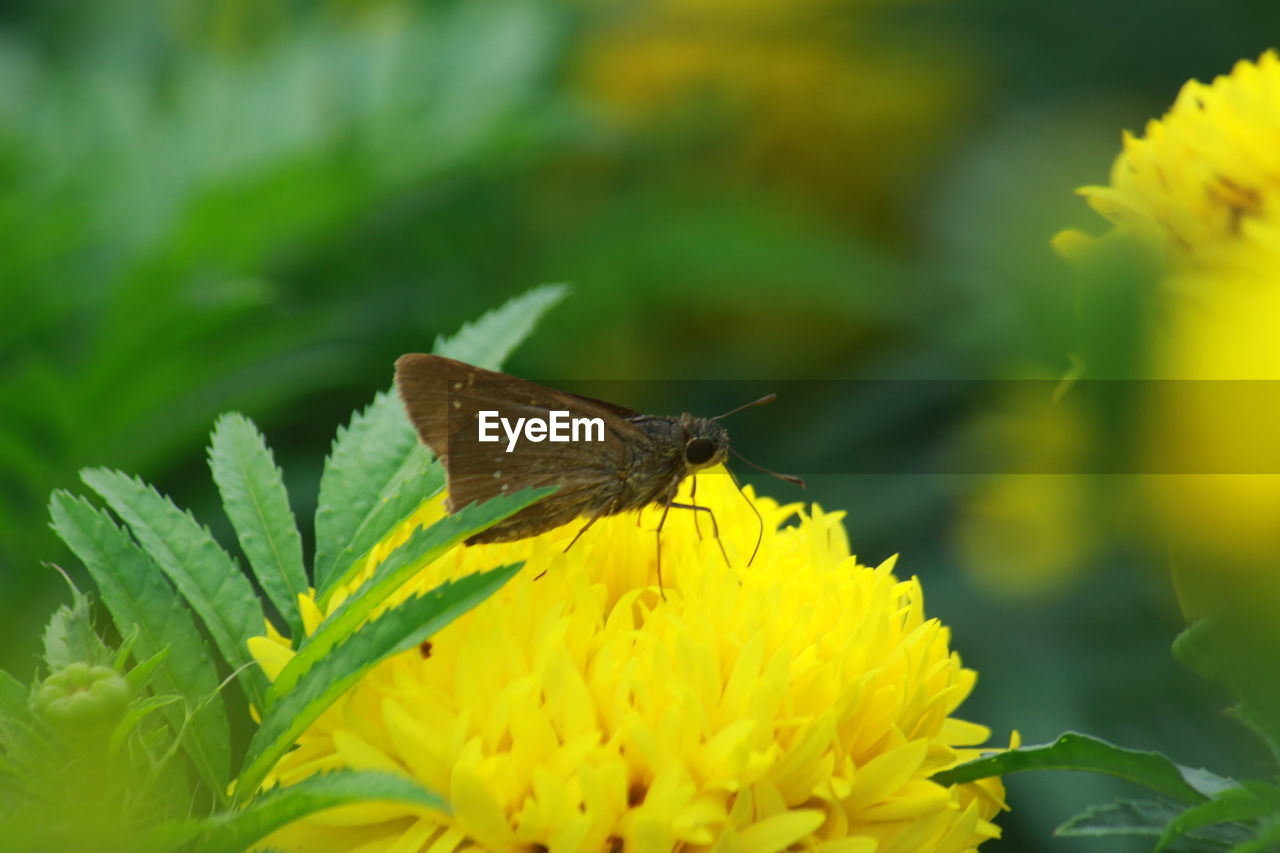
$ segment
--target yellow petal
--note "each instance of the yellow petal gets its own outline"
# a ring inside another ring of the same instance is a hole
[[[740,833],[743,848],[758,853],[773,853],[784,850],[816,830],[823,823],[824,817],[822,812],[814,810],[795,810],[772,816],[749,827]]]

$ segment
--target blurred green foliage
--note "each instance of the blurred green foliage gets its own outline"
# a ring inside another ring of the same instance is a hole
[[[0,621],[0,665],[29,672],[59,581],[39,564],[67,556],[47,528],[46,498],[88,465],[134,470],[204,518],[216,518],[200,448],[217,414],[237,408],[265,428],[306,520],[332,428],[390,382],[393,359],[540,281],[571,281],[575,293],[509,365],[515,374],[542,379],[740,379],[1061,377],[1077,344],[1076,293],[1046,241],[1060,226],[1089,223],[1071,188],[1104,178],[1123,129],[1159,114],[1188,77],[1208,78],[1261,51],[1280,29],[1280,9],[1265,0],[1223,2],[1094,0],[1068,5],[996,0],[765,3],[381,0],[181,2],[26,0],[0,10]],[[1033,743],[1074,727],[1145,749],[1169,746],[1188,763],[1223,754],[1249,764],[1245,736],[1202,721],[1222,701],[1168,662],[1168,640],[1181,624],[1157,560],[1124,542],[1089,550],[1075,584],[1033,603],[995,598],[960,571],[947,532],[972,480],[921,475],[813,477],[809,497],[847,510],[852,541],[868,562],[900,551],[982,682],[964,711],[1002,733],[1015,726]],[[831,399],[782,431],[749,431],[751,456],[783,470],[810,448],[963,426],[967,401],[873,395]],[[1016,779],[1004,849],[1079,850],[1045,830],[1073,806],[1100,799],[1095,781]],[[899,441],[904,460],[937,451]],[[821,118],[846,103],[855,109],[838,123]],[[684,26],[683,7],[698,13],[698,29]]]
[[[516,4],[484,12],[467,8],[350,23],[317,16],[256,45],[227,44],[213,32],[207,42],[177,18],[144,15],[147,5],[104,4],[81,13],[97,17],[74,37],[11,39],[0,46],[6,189],[0,201],[6,249],[1,263],[6,381],[0,392],[0,450],[6,484],[0,504],[0,547],[7,606],[20,613],[38,560],[56,555],[44,530],[39,498],[90,460],[158,473],[191,463],[194,448],[216,414],[230,408],[272,412],[317,393],[366,384],[390,350],[369,353],[368,339],[412,328],[441,271],[414,255],[433,240],[414,223],[430,186],[489,171],[512,146],[533,146],[550,123],[532,115],[553,51],[555,24],[534,6]],[[501,56],[478,66],[465,61],[472,54]]]

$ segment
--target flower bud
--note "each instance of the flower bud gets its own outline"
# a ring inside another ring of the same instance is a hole
[[[111,725],[120,719],[129,704],[131,691],[127,680],[111,667],[75,662],[50,675],[39,688],[33,701],[34,707],[51,724],[59,728],[78,729],[97,729]]]

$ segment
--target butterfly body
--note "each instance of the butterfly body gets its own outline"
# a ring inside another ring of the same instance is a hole
[[[396,361],[396,383],[411,420],[420,437],[446,467],[449,510],[525,488],[558,485],[557,492],[468,539],[469,543],[509,541],[532,536],[583,517],[591,521],[656,504],[671,507],[682,481],[691,474],[724,461],[730,447],[727,431],[716,421],[686,413],[676,416],[646,415],[613,404],[564,392],[439,356],[411,353]],[[567,412],[569,418],[600,419],[604,423],[599,441],[528,441],[505,448],[501,442],[481,441],[483,412],[498,412],[511,419],[547,418],[554,412]]]

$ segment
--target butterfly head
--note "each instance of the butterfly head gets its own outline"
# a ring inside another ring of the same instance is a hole
[[[729,437],[726,429],[713,419],[701,418],[685,413],[680,419],[680,425],[683,431],[684,443],[682,452],[684,461],[689,471],[695,471],[722,463],[728,454],[729,446]]]

